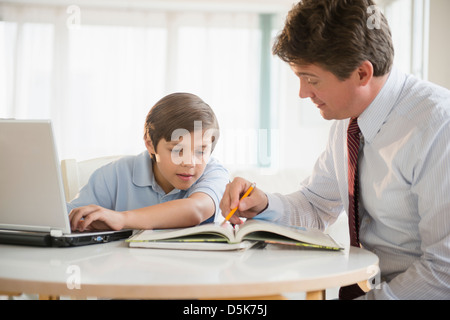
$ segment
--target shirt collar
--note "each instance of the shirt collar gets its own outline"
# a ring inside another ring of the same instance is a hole
[[[133,175],[132,179],[134,184],[139,187],[151,187],[155,191],[159,193],[164,195],[165,193],[156,181],[153,171],[153,161],[147,151],[145,151],[135,157],[133,167]],[[168,194],[175,194],[181,191],[178,189],[174,189]]]
[[[133,183],[140,187],[145,187],[152,186],[156,184],[152,168],[152,160],[147,152],[143,152],[136,156],[134,160],[133,169]]]
[[[395,67],[393,67],[387,80],[383,87],[373,101],[359,117],[358,120],[358,124],[366,142],[371,143],[379,131],[394,107],[400,95],[406,76]]]

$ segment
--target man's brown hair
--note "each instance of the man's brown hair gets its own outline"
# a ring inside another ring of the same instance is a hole
[[[354,70],[367,60],[371,62],[374,68],[374,76],[381,76],[390,72],[393,63],[394,51],[391,34],[387,20],[371,0],[303,0],[296,4],[288,14],[284,28],[274,41],[273,54],[279,56],[283,61],[301,65],[316,64],[331,72],[341,80],[347,79]]]
[[[193,133],[196,128],[196,122],[201,121],[202,130],[213,130],[211,151],[213,151],[219,137],[219,124],[213,111],[209,105],[196,95],[188,93],[173,93],[164,97],[155,104],[149,112],[146,118],[145,127],[144,139],[150,138],[155,149],[160,140],[164,139],[171,142],[172,135],[176,130],[183,129]]]

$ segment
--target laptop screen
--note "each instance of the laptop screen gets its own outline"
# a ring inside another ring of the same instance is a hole
[[[53,229],[60,230],[64,233],[69,233],[70,229],[61,176],[60,167],[54,140],[51,122],[47,120],[0,120],[0,228],[15,230],[38,231],[49,231]]]

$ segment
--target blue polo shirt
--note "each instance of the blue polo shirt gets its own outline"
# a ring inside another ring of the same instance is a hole
[[[117,211],[123,211],[137,209],[173,200],[186,198],[196,192],[202,192],[209,195],[214,202],[216,208],[215,215],[203,222],[213,222],[215,218],[220,216],[219,203],[225,190],[226,185],[229,181],[229,176],[228,172],[218,161],[211,157],[202,175],[189,189],[185,190],[174,189],[170,192],[166,194],[157,183],[154,176],[152,168],[152,160],[147,151],[135,156],[126,156],[120,159],[110,163],[96,170],[91,176],[88,182],[80,191],[76,198],[67,204],[68,213],[74,208],[92,204],[96,204],[105,208]]]

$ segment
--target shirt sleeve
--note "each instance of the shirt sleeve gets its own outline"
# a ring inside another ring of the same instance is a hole
[[[215,206],[215,217],[220,217],[221,213],[219,205],[227,184],[229,183],[229,173],[215,158],[211,158],[205,169],[202,175],[194,184],[188,191],[187,196],[188,197],[194,193],[201,192],[209,195],[214,202]]]

